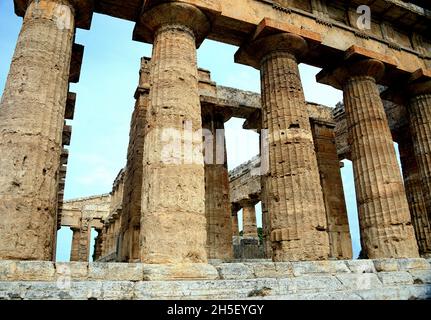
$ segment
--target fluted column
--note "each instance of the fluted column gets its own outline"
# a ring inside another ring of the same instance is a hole
[[[431,221],[431,81],[429,77],[424,81],[412,84],[409,87],[410,94],[409,109],[410,127],[414,149],[415,157],[417,162],[420,178],[424,192],[423,193],[425,203],[427,210],[428,219]]]
[[[207,253],[209,259],[233,259],[232,232],[231,209],[229,189],[229,176],[227,166],[227,160],[224,125],[224,117],[209,110],[203,116],[205,169],[205,209],[207,225]]]
[[[312,127],[322,188],[326,211],[330,249],[330,257],[334,259],[347,260],[352,258],[352,244],[343,187],[339,161],[335,139],[334,126],[325,123],[313,122]]]
[[[431,254],[431,226],[428,218],[419,171],[414,151],[412,137],[408,128],[402,130],[402,132],[398,141],[403,174],[406,193],[411,215],[412,222],[415,232],[420,254],[423,255]]]
[[[96,238],[95,239],[95,243],[93,257],[93,261],[95,261],[99,260],[102,256],[102,230],[97,230],[98,234]]]
[[[173,263],[203,263],[207,262],[206,245],[205,193],[204,168],[202,146],[202,127],[201,110],[198,87],[198,77],[196,49],[209,29],[209,23],[205,15],[194,6],[176,2],[158,5],[146,11],[139,22],[153,35],[148,40],[154,43],[150,78],[151,86],[144,146],[143,191],[141,226],[141,262],[154,264]]]
[[[107,226],[105,222],[102,231],[102,239],[101,254],[101,258],[104,258],[106,256],[107,248]]]
[[[90,251],[90,237],[91,233],[90,220],[86,218],[83,218],[81,222],[80,234],[78,250],[78,261],[84,262],[88,262],[89,261]]]
[[[120,261],[129,262],[140,261],[139,246],[139,235],[136,237],[136,230],[140,231],[141,207],[142,203],[143,163],[144,136],[146,121],[146,114],[149,102],[149,91],[150,87],[149,83],[150,63],[149,58],[142,58],[141,62],[140,77],[139,85],[135,95],[136,102],[134,111],[132,116],[126,169],[124,181],[124,195],[122,205],[122,214],[121,233],[122,245],[120,249],[119,256]]]
[[[54,230],[56,226],[56,215],[58,176],[60,164],[61,145],[74,31],[74,10],[67,0],[41,0],[29,1],[0,105],[0,259],[35,260],[53,260]]]
[[[242,201],[241,203],[243,214],[242,213],[243,219],[243,233],[242,237],[245,239],[249,239],[258,240],[257,224],[256,217],[256,212],[255,207],[256,203],[252,201]]]
[[[261,75],[262,101],[264,120],[262,126],[263,130],[268,130],[269,173],[263,179],[268,209],[271,219],[271,237],[273,252],[273,260],[278,261],[301,260],[318,260],[327,259],[329,254],[329,242],[326,227],[326,216],[311,128],[298,67],[298,59],[307,49],[307,42],[302,38],[292,34],[283,33],[262,38],[243,48],[260,66]]]
[[[75,228],[71,228],[72,233],[73,231],[71,250],[70,261],[79,261],[79,249],[80,233],[80,229]]]
[[[352,158],[363,249],[370,259],[383,258],[397,258],[418,257],[418,250],[412,225],[407,201],[399,166],[397,162],[393,140],[376,81],[384,72],[384,64],[376,60],[369,59],[353,63],[344,68],[339,70],[339,80],[343,87],[346,116],[352,143]]]

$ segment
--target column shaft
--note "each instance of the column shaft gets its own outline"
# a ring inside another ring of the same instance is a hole
[[[80,230],[78,229],[72,228],[72,233],[73,231],[71,250],[70,261],[79,261],[79,246],[80,234]]]
[[[192,30],[180,24],[167,24],[158,29],[155,35],[152,60],[150,101],[144,147],[144,175],[141,226],[141,260],[147,263],[178,263],[185,262],[198,263],[207,261],[206,248],[205,189],[201,131],[202,127],[200,102],[198,88],[198,78],[195,37]],[[199,133],[193,137],[193,132]]]
[[[253,203],[247,203],[242,205],[243,209],[243,238],[250,239],[258,239],[257,225],[256,218],[255,204]]]
[[[69,73],[74,31],[74,11],[65,1],[49,0],[30,1],[26,12],[0,106],[0,259],[35,260],[53,260],[54,229],[57,223],[56,219],[57,191],[64,117],[68,88]]]
[[[90,249],[90,235],[91,231],[90,227],[89,222],[87,219],[83,219],[81,223],[80,234],[78,250],[78,261],[84,262],[88,262],[89,261]]]
[[[326,220],[324,204],[312,134],[297,63],[294,56],[286,52],[272,52],[264,58],[261,64],[262,94],[263,110],[265,114],[263,128],[268,129],[269,143],[269,174],[263,178],[268,209],[271,219],[273,257],[275,261],[302,260],[314,260],[327,259],[329,252],[329,242],[326,227]]]
[[[312,124],[314,140],[322,187],[326,211],[330,249],[330,258],[345,260],[352,259],[352,245],[348,218],[340,169],[340,163],[335,142],[335,138],[334,127],[324,124],[314,123]]]
[[[428,217],[423,194],[423,188],[421,183],[420,174],[414,152],[413,142],[412,142],[410,133],[407,129],[401,136],[401,139],[398,141],[401,161],[407,198],[410,210],[411,218],[415,233],[420,254],[423,255],[431,253],[431,228]]]
[[[204,117],[203,123],[205,142],[205,211],[207,223],[207,253],[209,259],[233,259],[232,233],[231,208],[229,189],[229,176],[227,166],[226,148],[224,130],[224,123],[223,118],[213,114],[209,114]]]
[[[410,125],[415,155],[423,188],[423,194],[429,220],[431,220],[431,94],[421,94],[415,96],[410,99],[410,106],[409,110],[410,120]]]
[[[121,261],[135,262],[140,260],[139,247],[139,236],[136,238],[135,230],[140,230],[141,208],[142,203],[143,165],[144,138],[146,122],[146,113],[148,109],[149,99],[149,61],[143,58],[141,63],[140,82],[136,95],[136,102],[134,111],[132,117],[127,162],[127,167],[125,175],[122,222],[121,231],[122,245],[119,257]]]
[[[356,190],[362,241],[365,251],[370,259],[387,258],[416,257],[418,253],[407,201],[399,167],[397,161],[392,137],[375,79],[370,76],[352,76],[346,81],[343,88],[346,114],[352,141],[352,158]]]

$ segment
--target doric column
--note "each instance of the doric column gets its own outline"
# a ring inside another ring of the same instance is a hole
[[[205,167],[205,210],[207,225],[207,253],[209,259],[233,259],[232,232],[231,209],[229,189],[229,175],[227,165],[227,160],[224,125],[224,116],[216,113],[212,110],[205,110],[203,117],[203,125]]]
[[[91,231],[90,220],[84,217],[83,216],[81,223],[80,234],[78,250],[78,261],[84,262],[88,262],[89,261],[90,251],[90,241]]]
[[[236,204],[231,204],[231,210],[232,230],[232,241],[233,245],[239,245],[240,243],[239,223],[238,220],[238,213],[241,208]]]
[[[352,259],[352,244],[342,181],[339,161],[335,139],[334,126],[330,124],[317,122],[313,121],[312,127],[321,182],[326,211],[331,258],[336,259],[345,260]]]
[[[74,9],[67,0],[41,0],[29,1],[5,88],[0,105],[0,259],[35,260],[53,260],[54,230],[57,224],[56,217],[58,174],[59,170],[63,127],[68,87],[71,56],[75,24]]]
[[[104,258],[106,256],[107,248],[107,225],[105,221],[104,224],[102,231],[102,243],[101,258]]]
[[[414,79],[408,88],[410,94],[409,109],[410,127],[415,155],[417,162],[421,183],[422,181],[424,199],[427,210],[428,218],[431,222],[431,71],[427,70],[428,74],[423,74],[424,70],[420,70],[411,77]]]
[[[195,7],[184,3],[172,2],[158,5],[145,11],[140,21],[144,33],[148,31],[145,41],[154,43],[152,60],[150,101],[147,118],[144,147],[143,191],[141,226],[141,262],[154,264],[175,263],[203,263],[207,262],[206,245],[205,192],[204,169],[202,146],[202,129],[201,110],[198,86],[198,77],[196,49],[209,29],[209,23],[205,14]]]
[[[384,73],[385,65],[380,61],[373,59],[364,59],[357,62],[346,62],[346,64],[333,72],[342,85],[344,94],[345,109],[351,141],[352,158],[363,248],[369,259],[384,258],[418,257],[418,250],[412,225],[407,201],[399,166],[397,160],[393,141],[387,118],[376,82]]]
[[[120,261],[129,262],[140,261],[139,246],[139,236],[136,235],[136,230],[140,231],[141,207],[142,202],[143,166],[144,132],[146,121],[146,113],[148,109],[150,83],[149,85],[150,62],[148,58],[142,58],[141,63],[139,85],[135,94],[136,103],[132,117],[126,169],[124,181],[124,190],[121,231],[122,247],[121,245],[119,256]]]
[[[399,135],[398,143],[406,193],[411,215],[411,219],[413,225],[420,254],[423,255],[431,254],[431,226],[428,217],[423,194],[423,188],[421,182],[419,170],[415,156],[411,133],[408,128],[404,128]]]
[[[80,233],[80,229],[76,228],[71,228],[72,233],[73,231],[71,250],[70,261],[79,261],[79,249]]]
[[[268,134],[269,172],[264,176],[263,180],[268,210],[271,218],[271,237],[273,252],[273,260],[278,261],[301,260],[318,260],[327,259],[329,254],[329,243],[326,225],[326,218],[317,162],[309,119],[298,67],[298,59],[307,49],[307,42],[302,38],[292,34],[282,33],[261,38],[242,48],[240,52],[244,52],[253,66],[259,66],[261,71],[262,91],[262,105],[265,115],[262,127]]]
[[[96,238],[95,239],[95,244],[93,256],[93,261],[95,261],[99,260],[102,256],[102,230],[97,230],[98,234]]]
[[[112,242],[113,244],[112,237],[112,227],[113,227],[112,223],[112,219],[110,217],[108,220],[107,237],[107,246],[105,254],[107,256],[111,254],[112,252]]]
[[[242,212],[243,220],[243,233],[242,237],[245,239],[256,240],[258,240],[257,223],[256,218],[256,214],[255,205],[257,204],[253,201],[242,201],[241,203],[243,214]]]

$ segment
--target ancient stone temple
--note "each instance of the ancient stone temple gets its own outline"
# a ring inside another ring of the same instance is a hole
[[[0,298],[30,299],[126,299],[191,298],[201,299],[263,297],[293,299],[425,299],[431,297],[431,28],[431,5],[426,1],[378,0],[374,1],[278,0],[123,0],[14,0],[16,14],[24,19],[0,105]],[[65,201],[64,197],[72,131],[66,120],[73,120],[77,94],[69,91],[69,84],[79,82],[85,47],[74,42],[77,28],[90,30],[94,12],[134,22],[133,40],[154,45],[151,57],[142,57],[131,124],[127,160],[107,194]],[[197,51],[205,38],[237,46],[234,62],[256,68],[261,74],[261,94],[221,86],[212,80],[210,71],[198,68]],[[244,129],[258,132],[261,139],[260,155],[229,171],[224,124],[233,118],[245,119]],[[301,62],[321,69],[316,81],[343,91],[344,101],[334,108],[306,101],[298,66]],[[362,248],[361,260],[355,260],[341,172],[344,160],[352,161]],[[70,263],[55,263],[57,232],[63,226],[73,230]],[[92,230],[98,232],[90,258]],[[259,206],[262,210],[262,222],[256,218]],[[395,143],[400,151],[401,167],[398,162]]]

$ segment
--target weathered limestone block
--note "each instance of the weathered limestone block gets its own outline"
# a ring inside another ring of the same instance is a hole
[[[431,266],[429,262],[424,259],[418,258],[416,259],[398,259],[397,261],[399,266],[399,270],[401,271],[416,270],[431,270]]]
[[[74,280],[84,280],[88,279],[89,272],[89,263],[85,262],[70,262],[66,263],[62,262],[55,263],[56,278],[61,280],[62,279],[66,281],[73,279]]]
[[[412,221],[420,254],[425,255],[431,252],[431,227],[424,198],[424,188],[423,188],[415,155],[413,143],[409,128],[405,128],[403,133],[399,135],[398,143],[404,179],[404,183]]]
[[[249,279],[254,278],[254,276],[253,269],[246,265],[242,263],[231,263],[227,264],[223,264],[219,266],[216,266],[217,269],[221,279],[225,280],[236,279]]]
[[[229,188],[229,175],[227,167],[227,153],[225,140],[224,121],[223,115],[207,110],[203,114],[204,144],[205,170],[205,210],[207,225],[207,253],[209,259],[233,259],[233,247],[232,243],[233,237],[232,230],[231,208]]]
[[[350,273],[350,274],[346,273],[344,274],[337,274],[336,278],[340,281],[345,288],[349,290],[367,290],[377,288],[381,288],[383,285],[375,273],[370,273],[356,274]]]
[[[207,262],[206,245],[205,192],[204,167],[202,149],[202,130],[201,110],[198,87],[198,76],[196,56],[196,48],[209,29],[209,23],[205,15],[194,6],[178,3],[165,3],[152,8],[141,17],[141,23],[152,33],[146,41],[154,43],[152,61],[150,103],[148,108],[144,148],[143,189],[141,228],[141,261],[152,264],[175,263],[203,263]]]
[[[141,281],[143,278],[144,267],[142,264],[128,263],[93,263],[89,264],[88,271],[88,279],[99,280],[126,281]]]
[[[343,287],[339,280],[335,277],[324,275],[320,275],[316,276],[310,275],[311,276],[298,277],[287,280],[290,280],[287,286],[288,290],[288,293],[299,293],[318,292],[323,291],[327,292],[336,291],[342,291]]]
[[[287,262],[276,262],[278,263],[270,262],[261,262],[257,263],[245,263],[246,266],[252,268],[254,276],[257,278],[285,278],[293,276],[293,268],[291,263]]]
[[[326,273],[334,274],[339,273],[350,273],[350,269],[349,269],[344,261],[322,261],[310,262],[292,262],[293,275],[298,276],[305,274]]]
[[[413,284],[413,279],[410,273],[409,273],[405,271],[401,271],[399,272],[380,272],[378,275],[379,280],[381,281],[384,286],[389,286],[408,285]]]
[[[375,273],[376,271],[373,261],[369,260],[348,260],[350,261],[346,261],[346,263],[352,273]]]
[[[52,260],[54,251],[54,232],[57,227],[57,176],[60,166],[61,145],[65,111],[68,89],[69,73],[74,31],[74,10],[67,0],[41,0],[29,1],[0,106],[0,259],[41,260]]]
[[[377,272],[384,272],[399,271],[399,267],[398,263],[396,259],[378,259],[374,260],[374,265],[375,267]]]
[[[219,274],[215,267],[208,264],[202,264],[194,263],[192,264],[186,264],[164,265],[144,265],[143,270],[144,280],[149,281],[155,281],[178,280],[193,280],[197,279],[208,280],[219,279]]]
[[[0,261],[0,281],[53,281],[55,273],[54,263],[46,261]]]
[[[312,125],[313,135],[317,158],[326,212],[330,249],[330,257],[333,258],[343,260],[351,259],[353,255],[349,224],[340,168],[340,164],[337,152],[337,148],[335,142],[334,126],[332,124],[313,122]]]
[[[411,270],[409,272],[413,278],[414,285],[415,284],[426,284],[430,285],[431,283],[431,273],[429,270],[425,271],[426,270]]]
[[[334,76],[343,86],[345,110],[352,143],[352,157],[361,231],[362,248],[370,259],[387,258],[418,257],[418,251],[405,192],[396,156],[392,137],[376,81],[382,76],[385,70],[385,65],[380,61],[373,59],[365,59],[355,63],[347,63],[333,72]]]
[[[269,171],[263,178],[267,205],[271,220],[271,237],[274,261],[307,260],[323,260],[329,257],[329,241],[324,203],[313,139],[302,86],[299,74],[297,58],[307,50],[307,43],[302,37],[284,33],[261,38],[242,48],[237,54],[237,61],[246,55],[248,59],[244,59],[245,63],[252,61],[253,66],[260,66],[262,83],[263,122],[262,129],[268,130]]]

